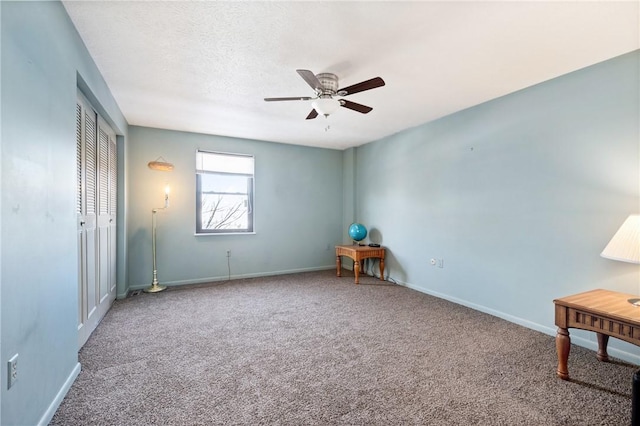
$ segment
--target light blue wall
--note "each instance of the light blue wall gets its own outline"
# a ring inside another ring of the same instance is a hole
[[[76,236],[75,190],[76,184],[75,105],[79,74],[119,133],[126,135],[127,124],[60,2],[13,2],[1,1],[1,160],[1,302],[1,338],[0,371],[1,425],[30,425],[48,421],[79,371],[77,352],[78,270]],[[19,354],[17,383],[10,390],[6,389],[8,359],[15,353]]]
[[[130,214],[129,219],[129,277],[130,289],[147,287],[152,281],[151,232],[151,210],[155,207],[162,207],[165,182],[171,185],[170,208],[158,214],[157,243],[158,278],[161,283],[175,285],[228,279],[226,250],[231,250],[231,276],[237,278],[334,267],[335,259],[334,246],[342,241],[343,192],[342,187],[342,151],[331,150],[131,126],[129,133]],[[255,155],[255,235],[223,235],[195,236],[195,149]],[[161,172],[148,169],[147,163],[161,156],[175,165],[174,172]]]
[[[465,304],[550,334],[555,334],[553,298],[596,288],[606,288],[640,295],[640,266],[603,259],[598,255],[628,215],[640,212],[639,52],[635,52],[564,76],[358,148],[356,161],[357,219],[379,234],[390,253],[386,265],[391,277],[414,288]],[[611,341],[612,353],[640,363],[638,347]],[[594,348],[593,333],[572,331],[573,341]],[[430,266],[430,258],[444,258],[444,267]]]
[[[1,242],[2,230],[2,198],[0,195],[0,333],[2,329],[2,285],[2,246]],[[1,147],[2,137],[2,101],[1,103],[2,95],[2,56],[0,53],[0,178],[2,175],[2,151]],[[2,42],[2,7],[0,7],[0,49]],[[2,356],[2,340],[0,335],[0,367],[5,359]],[[2,421],[2,405],[0,400],[0,424]],[[0,384],[2,377],[0,374]],[[0,189],[1,187],[1,179],[0,181]]]

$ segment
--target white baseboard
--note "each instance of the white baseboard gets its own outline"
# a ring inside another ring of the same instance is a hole
[[[79,362],[78,362],[57,394],[39,421],[37,426],[45,426],[49,424],[64,398],[70,389],[72,385],[78,376],[81,370],[81,366]]]
[[[208,277],[193,279],[163,282],[160,284],[167,286],[177,286],[195,284],[199,284],[232,280],[263,277],[269,276],[284,275],[297,273],[310,272],[335,269],[335,264],[329,266],[325,266],[306,268],[265,272],[261,272],[248,274],[240,274],[228,276]],[[131,285],[128,290],[124,295],[118,295],[118,298],[125,298],[129,291],[142,289],[149,287],[150,283],[145,284],[141,284]]]
[[[470,308],[508,321],[539,332],[555,337],[557,332],[555,328],[543,325],[518,317],[480,305],[445,294],[420,287],[412,284],[399,281],[394,279],[398,284],[429,295],[456,303]],[[629,352],[609,346],[607,349],[608,354],[613,357],[634,364],[640,365],[640,355]],[[589,340],[579,336],[571,336],[571,343],[595,351],[598,349],[597,342]]]

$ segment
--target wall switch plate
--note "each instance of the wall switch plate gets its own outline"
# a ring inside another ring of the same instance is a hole
[[[15,354],[8,362],[8,385],[7,389],[9,389],[14,385],[17,380],[17,368],[18,354]]]

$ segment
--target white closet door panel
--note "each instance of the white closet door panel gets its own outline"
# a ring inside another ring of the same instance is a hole
[[[109,294],[109,226],[105,227],[100,227],[98,236],[99,246],[99,303],[103,303]]]
[[[104,315],[110,306],[111,302],[115,297],[115,288],[112,292],[111,279],[111,257],[110,243],[111,225],[113,222],[109,206],[111,195],[110,181],[111,177],[110,169],[111,151],[111,141],[115,141],[115,134],[108,125],[102,118],[98,117],[98,221],[98,257],[99,261],[98,265],[99,277],[99,309],[100,315]]]
[[[82,106],[79,102],[76,106],[76,151],[76,194],[77,232],[78,264],[78,331],[82,328],[85,315],[83,312],[84,278],[85,270],[84,261],[85,251],[83,242],[84,234],[84,222],[83,211],[84,199],[83,168],[83,124],[82,126],[83,111]]]
[[[85,252],[84,247],[83,237],[82,233],[78,233],[77,241],[78,249],[78,328],[79,334],[82,329],[84,325],[84,320],[85,316],[83,311],[84,303],[83,301],[85,296],[84,289],[85,288],[84,283],[85,265],[85,261],[83,260]]]
[[[109,291],[114,300],[116,295],[117,275],[116,267],[117,257],[117,239],[116,218],[117,208],[117,143],[115,137],[110,137],[109,144],[109,217],[109,235],[108,239],[109,243]]]
[[[83,206],[84,196],[83,192],[84,188],[83,179],[83,133],[82,118],[83,116],[82,105],[78,104],[76,106],[76,149],[77,147],[76,156],[76,178],[77,176],[76,185],[77,183],[76,192],[76,212],[79,218],[81,218],[83,211]]]
[[[98,131],[98,182],[99,194],[98,198],[99,202],[99,216],[108,215],[109,187],[109,135],[107,129],[105,128],[106,124],[99,118]]]
[[[95,111],[90,107],[85,109],[85,172],[86,200],[85,225],[85,238],[86,256],[87,262],[86,266],[87,274],[86,280],[87,286],[87,304],[86,311],[88,320],[92,320],[93,315],[95,315],[99,299],[98,294],[98,271],[96,267],[96,263],[98,258],[97,245],[97,217],[96,213],[97,195],[97,174],[98,158],[97,121]]]
[[[86,246],[85,239],[86,190],[85,173],[86,166],[85,161],[86,152],[85,143],[85,126],[84,122],[85,106],[79,99],[76,108],[76,139],[77,150],[76,154],[77,166],[77,190],[76,194],[77,226],[78,263],[78,343],[80,348],[84,344],[89,337],[86,324],[87,314],[86,308],[87,292]]]
[[[87,304],[86,308],[88,322],[91,322],[93,315],[95,315],[99,300],[97,273],[97,260],[98,260],[96,247],[97,245],[97,231],[94,227],[94,229],[85,233],[85,239],[84,243],[86,248],[86,267],[87,275],[86,279],[87,285]]]
[[[95,112],[85,109],[84,118],[84,148],[85,154],[84,173],[85,177],[84,181],[85,185],[85,215],[90,215],[95,216],[96,212],[97,192],[97,137],[96,132],[97,126]]]
[[[109,142],[109,206],[108,210],[112,218],[115,218],[117,210],[117,145],[115,137],[110,137]]]
[[[80,269],[82,284],[81,296],[82,300],[80,310],[82,317],[78,327],[81,331],[79,335],[79,342],[80,346],[85,343],[98,321],[97,314],[97,304],[98,298],[96,286],[98,282],[96,266],[97,256],[96,244],[97,224],[96,208],[97,182],[96,176],[97,168],[97,140],[96,136],[97,120],[95,111],[85,102],[80,102],[82,115],[81,142],[81,153],[80,158],[81,164],[79,188],[81,214],[80,221],[81,231],[80,246],[82,263]]]
[[[78,337],[79,347],[82,347],[115,300],[115,262],[115,235],[115,200],[118,195],[111,192],[117,190],[116,179],[118,175],[111,175],[112,149],[115,153],[115,134],[108,124],[96,113],[84,96],[79,93],[77,109],[77,159],[78,165],[77,176],[78,246],[79,275],[78,296]],[[112,202],[114,206],[111,214]]]

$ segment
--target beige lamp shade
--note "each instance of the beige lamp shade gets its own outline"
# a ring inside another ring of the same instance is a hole
[[[630,215],[625,221],[602,252],[601,256],[605,258],[632,263],[640,264],[640,215]]]
[[[171,171],[174,169],[174,165],[171,163],[167,162],[161,157],[160,157],[154,161],[152,161],[148,163],[148,167],[153,170],[164,171]]]

